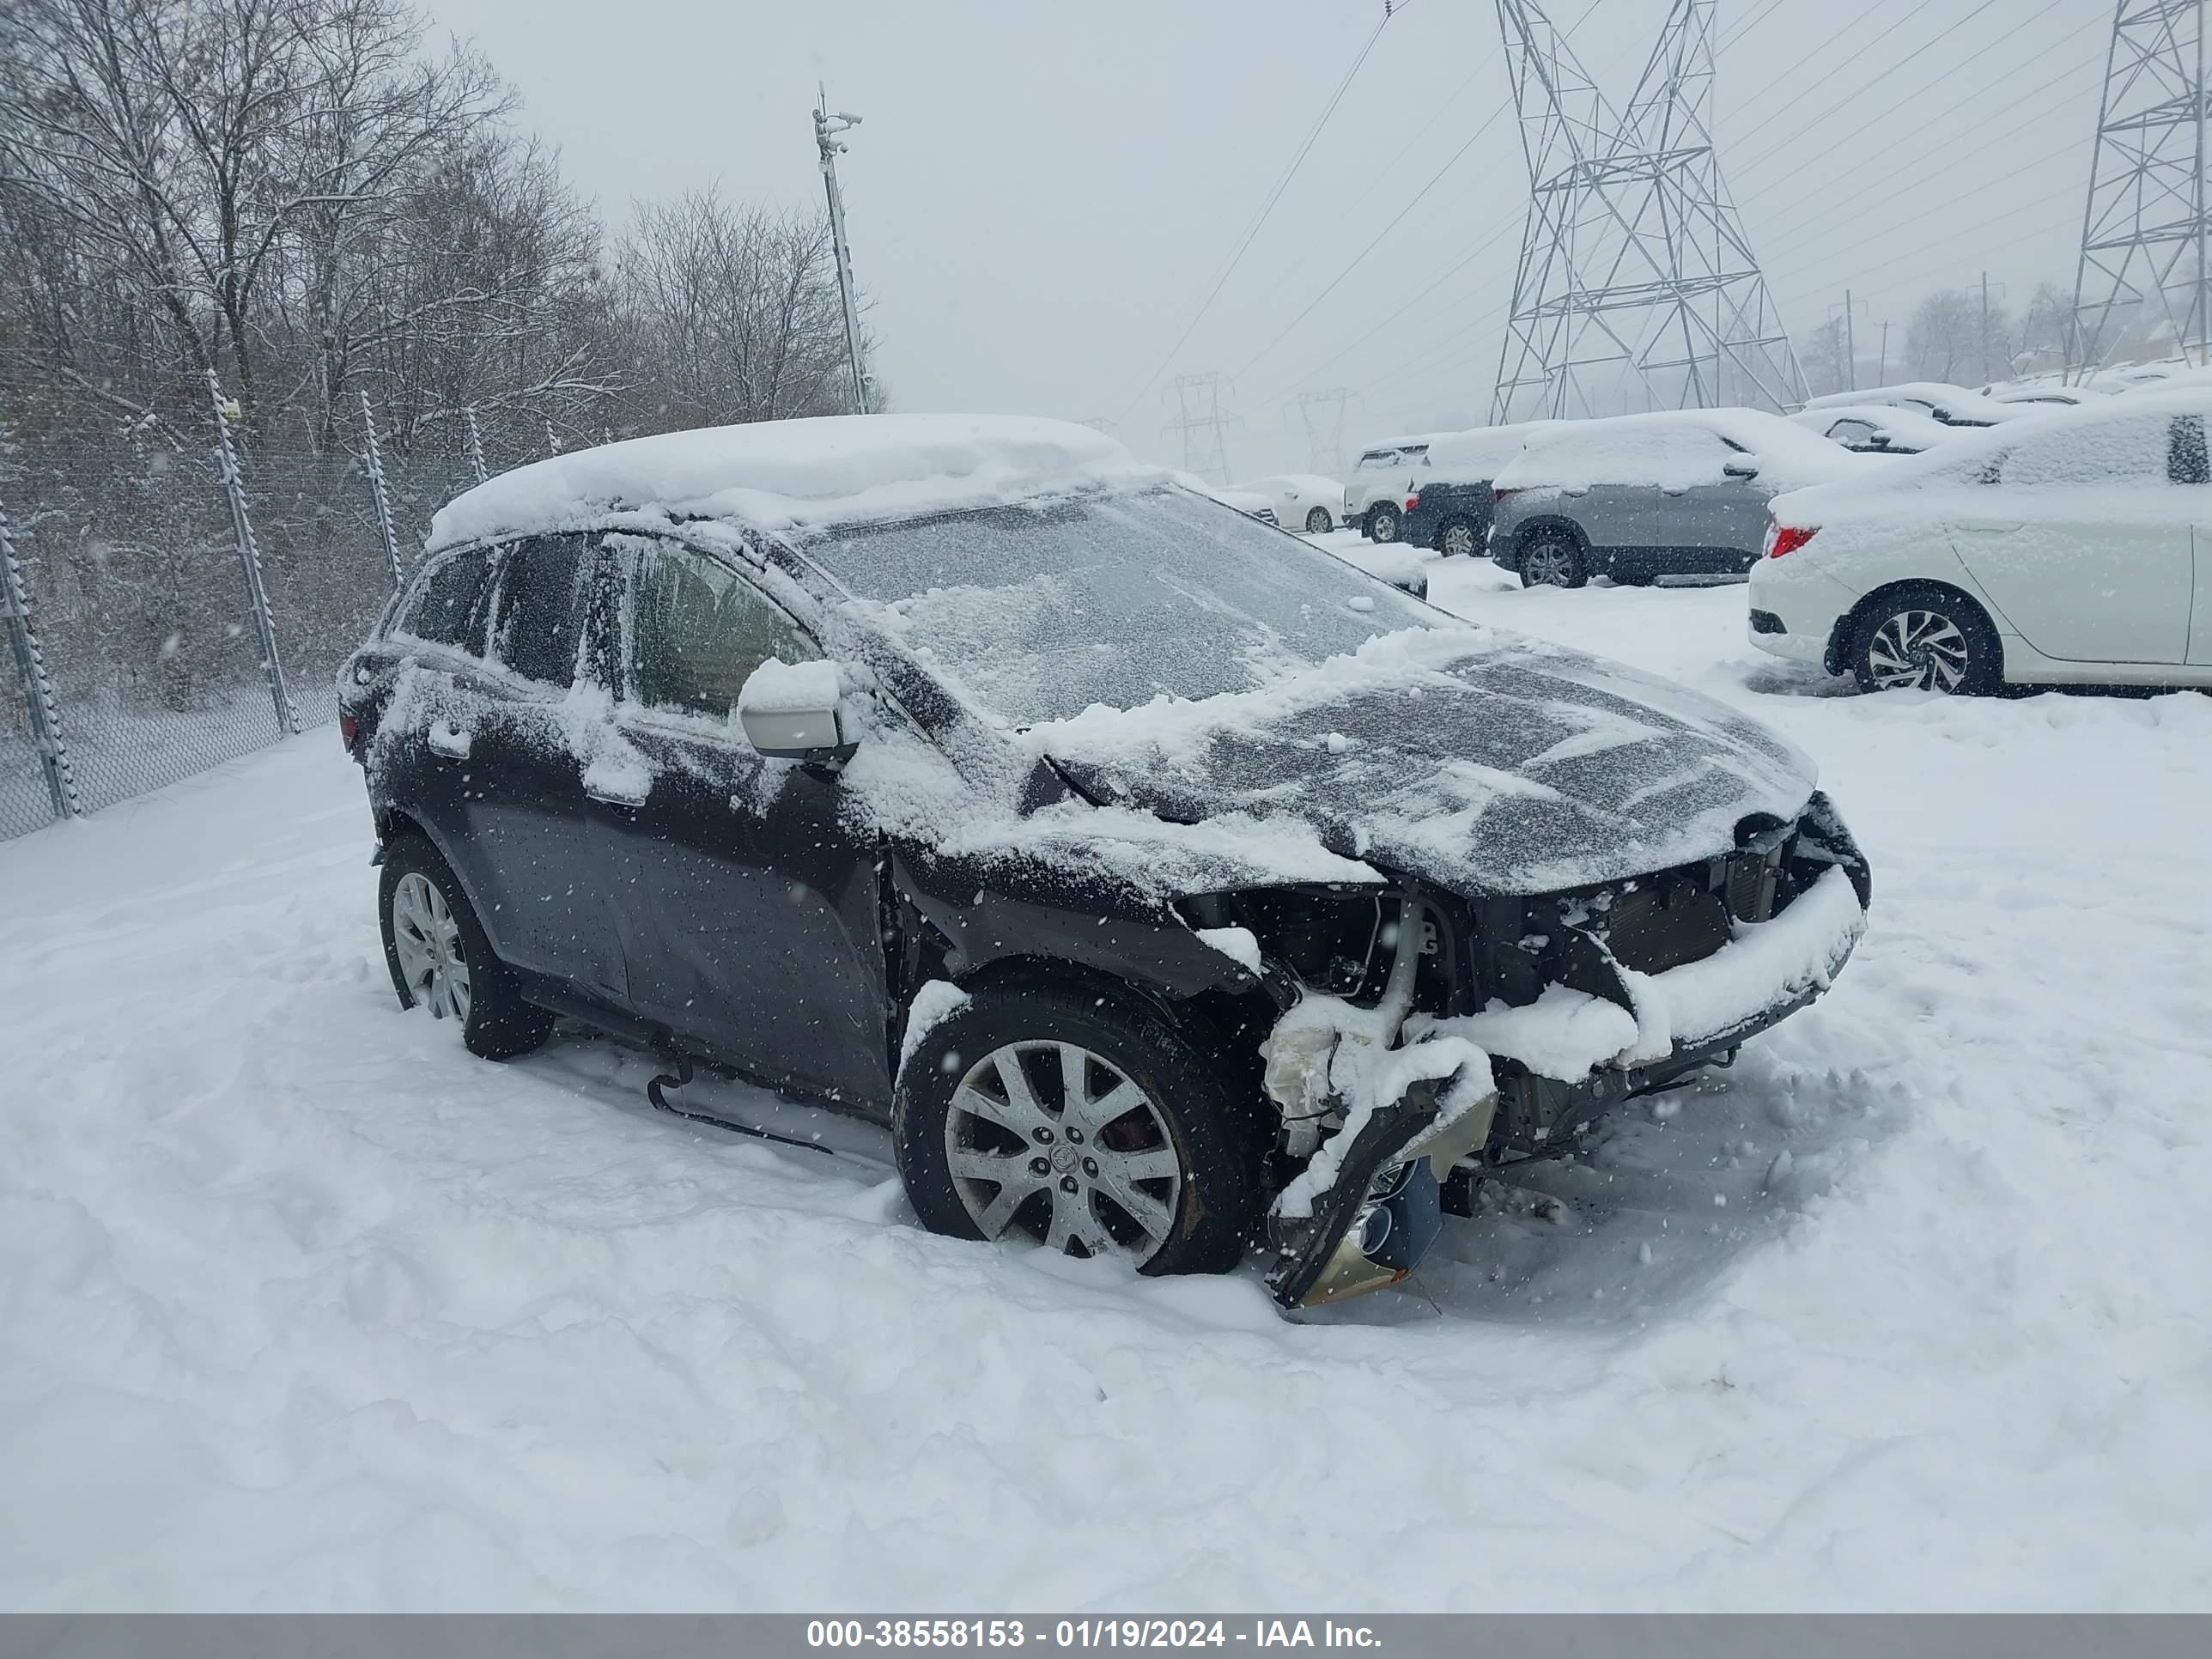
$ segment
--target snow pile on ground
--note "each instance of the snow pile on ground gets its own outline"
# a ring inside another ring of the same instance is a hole
[[[0,1604],[15,1607],[1613,1607],[2184,1608],[2212,1602],[2212,1342],[2203,1287],[2212,1253],[2210,698],[1863,699],[1747,644],[1741,589],[1527,591],[1486,564],[1433,562],[1438,598],[1470,616],[1671,672],[1778,726],[1806,750],[1876,866],[1874,924],[1832,993],[1695,1087],[1634,1105],[1446,1232],[1415,1281],[1286,1325],[1254,1276],[1173,1281],[924,1235],[900,1200],[879,1133],[703,1079],[692,1090],[848,1149],[844,1161],[772,1148],[650,1112],[645,1063],[573,1035],[510,1066],[470,1060],[447,1026],[395,1008],[375,939],[361,784],[326,730],[100,816],[0,845],[0,984],[12,1038],[0,1109]]]
[[[593,524],[626,509],[660,508],[678,516],[732,517],[759,526],[821,526],[995,503],[1088,484],[1157,480],[1165,473],[1138,464],[1120,443],[1084,426],[1039,418],[940,415],[878,415],[767,422],[657,434],[555,456],[497,476],[449,502],[433,519],[427,544],[435,547],[508,529]]]

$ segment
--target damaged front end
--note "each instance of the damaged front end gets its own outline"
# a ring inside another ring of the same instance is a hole
[[[1742,1042],[1823,992],[1863,932],[1871,881],[1865,860],[1830,803],[1817,793],[1793,822],[1747,818],[1732,854],[1600,887],[1534,896],[1456,896],[1410,884],[1377,890],[1230,896],[1207,902],[1200,921],[1249,927],[1293,997],[1261,1045],[1263,1089],[1279,1115],[1279,1167],[1285,1172],[1267,1218],[1270,1292],[1285,1310],[1337,1300],[1404,1279],[1438,1235],[1445,1212],[1468,1213],[1474,1179],[1504,1160],[1553,1152],[1612,1105],[1732,1059]]]

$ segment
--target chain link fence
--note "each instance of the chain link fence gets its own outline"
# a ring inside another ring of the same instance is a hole
[[[512,465],[544,453],[551,434],[538,422],[476,424],[457,417],[403,453],[319,454],[237,452],[234,492],[217,441],[201,452],[140,434],[114,441],[0,444],[0,546],[6,550],[9,649],[0,670],[0,839],[151,791],[336,717],[336,672],[374,623],[392,591],[394,562],[410,568],[437,507],[476,482],[480,454]],[[393,532],[386,547],[372,474],[380,470]]]

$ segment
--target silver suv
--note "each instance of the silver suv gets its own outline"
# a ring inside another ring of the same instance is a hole
[[[1494,562],[1519,573],[1525,585],[1582,586],[1595,574],[1638,584],[1669,574],[1737,574],[1748,570],[1763,545],[1771,497],[1783,491],[1852,476],[1884,460],[1849,452],[1777,416],[1746,409],[1668,411],[1562,423],[1542,434],[1496,477],[1489,550]]]

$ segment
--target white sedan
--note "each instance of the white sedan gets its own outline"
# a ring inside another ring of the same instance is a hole
[[[2205,441],[2212,387],[2144,392],[2008,423],[1852,480],[1776,496],[1764,555],[1749,574],[1750,639],[1767,651],[1855,676],[1865,690],[1911,688],[1948,693],[1990,692],[2008,683],[2212,686],[2212,477]]]
[[[1338,481],[1316,475],[1275,475],[1233,486],[1240,493],[1267,496],[1279,524],[1285,528],[1313,534],[1324,533],[1334,528],[1345,500],[1344,486]]]

